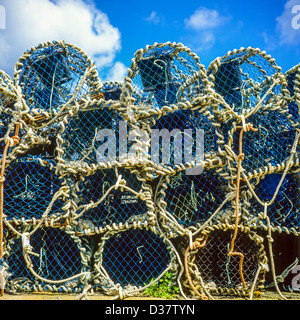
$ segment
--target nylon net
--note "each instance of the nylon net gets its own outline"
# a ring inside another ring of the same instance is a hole
[[[133,61],[128,73],[128,75],[125,79],[124,88],[122,94],[123,99],[131,101],[130,107],[137,113],[137,117],[156,114],[158,110],[162,109],[167,106],[186,100],[192,100],[196,94],[202,93],[206,78],[206,74],[198,56],[190,51],[190,49],[180,44],[164,43],[166,44],[155,44],[151,46],[147,46],[144,50],[139,50],[135,53]]]
[[[180,172],[168,178],[161,186],[159,203],[162,208],[160,220],[163,226],[170,234],[178,232],[180,234],[182,231],[182,227],[195,231],[209,219],[214,213],[213,222],[222,221],[231,219],[233,207],[230,201],[226,199],[229,191],[228,182],[218,174],[214,169],[204,171],[201,175],[188,175],[183,172]]]
[[[149,204],[149,199],[151,199],[151,195],[144,182],[139,180],[137,175],[128,170],[122,169],[117,172],[111,168],[105,170],[99,170],[94,174],[87,177],[79,183],[78,190],[76,196],[77,200],[76,207],[77,205],[76,217],[78,233],[102,233],[117,225],[119,228],[132,226],[134,224],[154,220],[153,208]],[[117,183],[122,176],[122,182],[118,187]],[[146,198],[148,192],[148,202]]]
[[[213,299],[220,295],[234,295],[249,299],[259,292],[276,289],[279,296],[284,298],[275,282],[286,278],[280,288],[295,293],[298,287],[292,280],[298,257],[292,256],[283,261],[277,258],[281,241],[277,234],[289,235],[290,242],[299,240],[299,106],[299,64],[284,73],[272,57],[256,48],[240,48],[215,59],[205,68],[196,53],[181,43],[155,43],[135,52],[126,76],[120,81],[101,82],[95,63],[81,48],[63,41],[44,42],[24,53],[17,62],[13,80],[0,69],[0,197],[0,221],[4,228],[0,235],[1,255],[0,282],[6,282],[4,291],[13,293],[38,291],[77,293],[84,298],[95,292],[122,298],[156,291],[170,277],[169,285],[179,298]],[[265,274],[269,280],[264,284]]]
[[[51,203],[56,192],[59,191],[61,184],[61,180],[50,169],[49,161],[40,161],[36,158],[20,158],[10,164],[6,171],[6,182],[4,183],[5,195],[4,210],[8,220],[41,218],[47,208],[51,209],[50,217],[58,216],[63,212],[62,207],[64,203],[61,198]]]
[[[240,256],[228,256],[230,249],[230,244],[233,233],[232,227],[228,230],[216,229],[208,232],[207,244],[202,248],[190,253],[189,267],[194,270],[193,275],[197,280],[197,284],[201,287],[206,286],[211,295],[224,294],[234,294],[245,295],[250,288],[253,282],[260,263],[266,263],[266,256],[260,253],[261,245],[259,239],[254,240],[254,237],[242,232],[239,233],[235,243],[236,252],[240,252],[244,255],[243,266],[243,274],[246,287],[243,287],[239,270],[240,266]],[[264,271],[259,275],[260,279],[259,285],[262,285],[264,281]]]
[[[107,278],[100,278],[100,281],[106,280],[103,289],[108,292],[113,283],[119,283],[122,288],[130,287],[133,288],[143,287],[161,275],[167,268],[171,270],[170,265],[173,259],[171,250],[160,235],[156,234],[154,230],[150,230],[141,228],[133,229],[132,228],[125,231],[106,236],[99,250],[101,250],[101,255],[96,262],[99,270],[100,266],[106,270]]]
[[[54,41],[54,42],[43,43],[31,49],[22,56],[17,63],[14,77],[16,82],[21,86],[24,98],[27,103],[29,114],[36,117],[41,116],[35,120],[43,119],[43,117],[51,118],[57,114],[65,104],[86,99],[94,93],[93,90],[99,81],[97,72],[95,70],[93,63],[86,54],[81,49],[63,42]]]
[[[69,280],[68,279],[78,275],[87,270],[86,257],[84,257],[82,241],[79,239],[74,239],[74,236],[67,233],[64,230],[56,228],[39,228],[31,237],[31,241],[32,251],[29,258],[31,263],[30,268],[24,257],[21,238],[15,238],[9,245],[7,263],[9,267],[7,271],[11,274],[8,283],[8,289],[12,291],[16,290],[29,291],[55,291],[60,292],[69,291],[78,292],[83,285],[80,281],[80,277],[75,277],[75,279]]]
[[[282,93],[282,89],[286,87],[286,83],[282,81],[283,76],[280,69],[272,58],[259,50],[250,48],[245,50],[236,50],[228,53],[223,57],[212,61],[207,71],[211,82],[216,92],[220,94],[226,103],[238,113],[246,113],[253,109],[260,100],[266,95],[266,97],[263,102],[265,104],[274,103]]]

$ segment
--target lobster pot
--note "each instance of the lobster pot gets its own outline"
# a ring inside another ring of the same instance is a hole
[[[40,219],[47,209],[50,210],[47,218],[58,218],[63,212],[62,208],[65,203],[62,197],[58,197],[55,201],[54,197],[62,185],[62,182],[55,173],[53,169],[53,163],[49,160],[35,157],[33,158],[18,158],[6,168],[4,187],[4,200],[3,209],[8,221],[26,219],[24,220]]]
[[[244,287],[241,279],[240,266],[240,256],[235,255],[228,256],[232,239],[234,232],[234,225],[226,225],[226,229],[221,225],[215,225],[208,229],[202,231],[199,239],[204,239],[207,234],[207,241],[204,246],[193,251],[190,251],[187,257],[188,265],[188,271],[191,276],[194,286],[201,285],[199,287],[206,286],[211,295],[245,295],[249,294],[251,288],[254,282],[257,272],[259,272],[257,281],[255,284],[257,290],[262,290],[266,271],[264,268],[258,269],[261,264],[266,265],[267,261],[266,254],[264,250],[263,239],[253,232],[238,227],[238,231],[234,246],[234,251],[243,254],[244,258],[242,266],[243,275],[246,286]]]
[[[83,234],[104,233],[112,228],[117,230],[126,227],[139,224],[152,223],[155,219],[153,202],[151,197],[152,191],[146,183],[140,180],[138,173],[132,172],[128,169],[118,168],[117,172],[113,169],[98,170],[92,175],[85,178],[79,185],[77,195],[77,210],[74,218],[75,224],[77,221],[77,227],[76,231],[78,235]]]
[[[148,123],[148,130],[150,138],[148,153],[148,157],[149,167],[154,169],[148,171],[148,177],[153,178],[157,177],[165,173],[166,174],[177,172],[190,168],[190,174],[196,175],[201,173],[204,167],[214,167],[222,165],[222,159],[224,152],[224,138],[219,126],[213,121],[213,116],[207,109],[203,110],[185,110],[179,109],[178,111],[169,113]]]
[[[175,256],[173,250],[159,233],[155,227],[149,228],[132,228],[118,232],[110,232],[104,236],[95,255],[95,268],[98,272],[94,279],[95,284],[98,284],[105,293],[110,295],[118,293],[118,287],[128,294],[135,291],[140,290],[154,280],[161,276],[166,272],[170,272],[175,274]]]
[[[287,93],[286,97],[285,97],[288,102],[288,108],[294,122],[297,123],[299,122],[299,115],[300,95],[300,91],[299,87],[300,83],[300,62],[299,64],[295,66],[289,70],[285,73],[285,78],[287,82]]]
[[[242,166],[245,174],[249,180],[254,177],[259,177],[268,173],[281,171],[286,165],[291,155],[293,145],[296,135],[296,131],[288,117],[282,110],[272,110],[268,108],[263,108],[248,118],[247,122],[251,123],[258,131],[243,132],[242,151],[244,154],[244,158],[242,162]],[[228,145],[232,150],[236,156],[240,153],[239,149],[240,127],[235,123],[229,132]],[[228,165],[231,172],[231,176],[234,180],[236,177],[236,168],[237,166],[236,157],[228,156]],[[243,174],[240,178],[244,179]]]
[[[145,117],[155,114],[158,110],[162,110],[167,106],[178,103],[181,101],[194,99],[196,95],[203,92],[204,83],[203,79],[206,79],[206,74],[204,66],[200,63],[200,59],[186,47],[181,44],[167,42],[162,44],[156,44],[136,51],[128,75],[125,79],[122,95],[126,99],[135,100],[131,106],[136,112],[137,117]],[[200,72],[201,77],[197,76]]]
[[[267,94],[262,104],[274,103],[278,97],[282,92],[282,88],[286,88],[286,83],[281,72],[281,68],[277,66],[274,60],[268,55],[258,49],[248,48],[246,49],[242,48],[228,53],[222,58],[218,58],[211,62],[207,70],[208,78],[217,93],[221,95],[226,103],[232,108],[234,104],[234,111],[240,114],[250,112],[267,92]],[[280,83],[271,88],[275,81],[280,81]],[[225,107],[221,105],[221,110]]]
[[[15,81],[22,87],[23,96],[29,108],[29,114],[39,120],[38,116],[50,118],[59,112],[60,108],[64,105],[71,99],[74,101],[79,101],[83,98],[87,99],[95,91],[95,87],[99,84],[99,79],[93,63],[87,55],[79,48],[61,41],[53,41],[39,44],[37,47],[31,49],[18,59],[14,76]]]
[[[109,162],[112,163],[126,159],[128,149],[132,143],[126,143],[126,136],[130,128],[124,120],[123,122],[121,117],[112,110],[100,104],[91,106],[79,111],[73,116],[69,118],[68,124],[64,132],[60,133],[57,142],[60,147],[60,157],[63,166],[68,166],[73,167],[73,163],[77,161],[77,164],[98,165],[101,167],[107,167]]]
[[[32,248],[30,252],[24,253],[22,246],[22,238],[12,236],[9,241],[9,246],[6,261],[9,267],[8,271],[11,275],[7,283],[7,290],[13,292],[17,292],[21,291],[26,292],[39,291],[66,292],[70,293],[75,292],[80,292],[85,284],[84,277],[89,271],[89,259],[90,253],[87,244],[77,237],[71,231],[61,228],[42,227],[30,236],[30,244]],[[29,260],[29,265],[25,262]]]
[[[299,174],[287,174],[279,190],[274,202],[267,208],[267,215],[270,220],[271,226],[280,232],[298,234],[300,234],[300,196],[299,187],[300,185]],[[254,189],[254,191],[258,197],[263,202],[270,202],[283,175],[275,173],[267,175],[260,179]],[[258,203],[256,199],[253,196],[251,200],[250,211],[253,216],[249,223],[258,228],[267,229],[267,222],[264,218],[259,218],[258,215],[262,216],[264,212],[264,207]]]
[[[230,191],[227,181],[213,169],[207,170],[198,175],[187,175],[183,171],[171,176],[167,177],[160,187],[157,198],[157,202],[159,210],[159,219],[164,229],[170,237],[177,233],[185,233],[186,227],[192,231],[196,230],[210,219],[210,223],[218,221],[230,220],[234,214],[233,203],[226,197]]]

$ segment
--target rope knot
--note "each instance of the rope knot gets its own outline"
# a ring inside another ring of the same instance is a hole
[[[15,145],[19,144],[20,140],[20,138],[19,137],[15,135],[15,136],[12,137],[12,139],[14,143],[13,145],[15,146]]]
[[[245,123],[245,128],[246,130],[244,131],[250,131],[250,130],[254,131],[258,131],[258,129],[254,127],[252,123],[247,123],[246,125]]]
[[[1,184],[5,182],[5,177],[0,177],[0,182]]]
[[[245,157],[245,154],[244,153],[240,153],[237,158],[239,158],[237,159],[243,161]]]
[[[195,250],[200,247],[200,242],[196,240],[197,241],[194,241],[192,245],[191,250]]]

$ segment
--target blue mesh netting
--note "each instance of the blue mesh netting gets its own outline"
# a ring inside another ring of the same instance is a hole
[[[106,157],[109,161],[117,160],[116,156],[120,156],[117,149],[119,145],[119,137],[118,133],[119,129],[119,123],[122,119],[117,114],[111,110],[96,107],[80,111],[73,117],[69,118],[69,123],[62,135],[63,142],[62,147],[64,151],[63,159],[69,161],[83,161],[90,164],[100,162],[105,162]],[[97,149],[102,146],[108,151],[99,152],[99,156],[103,154],[103,159],[97,158]],[[103,130],[110,130],[111,136],[105,131],[103,131],[103,136],[97,136]],[[110,158],[110,154],[109,151],[113,153]],[[109,141],[107,137],[109,135]]]
[[[150,283],[151,280],[156,278],[168,267],[171,260],[170,250],[162,238],[149,230],[142,229],[136,228],[138,229],[130,229],[113,235],[106,240],[102,254],[102,266],[107,272],[111,280],[115,283],[119,283],[123,288],[129,285],[139,287]]]
[[[42,166],[37,158],[20,158],[11,163],[6,169],[6,180],[4,184],[5,192],[4,196],[5,198],[3,209],[8,220],[26,218],[24,219],[40,218],[46,210],[54,196],[61,186],[61,181],[50,168],[48,160],[44,160]],[[53,205],[51,209],[51,215],[59,215],[62,211],[63,202],[60,197]]]
[[[48,280],[60,281],[69,278],[87,270],[86,262],[84,264],[81,256],[80,249],[82,247],[81,242],[75,242],[64,230],[53,228],[39,228],[30,238],[30,242],[33,252],[39,255],[37,256],[30,254],[30,258],[34,272],[39,276]],[[27,268],[22,249],[22,243],[20,238],[14,240],[10,247],[9,254],[7,261],[9,267],[8,272],[11,273],[8,284],[8,289],[10,286],[10,282],[18,283],[24,287],[24,291],[33,290],[37,290],[37,284],[44,286],[48,285],[47,281],[38,278]],[[76,278],[71,286],[76,291],[81,286],[79,281]]]
[[[42,113],[46,110],[52,116],[56,114],[65,103],[66,103],[75,95],[75,100],[79,101],[91,94],[92,87],[98,82],[97,73],[91,72],[84,80],[84,75],[87,70],[93,66],[92,61],[80,49],[62,42],[53,41],[46,44],[41,44],[27,52],[26,55],[21,57],[18,62],[14,77],[22,89],[24,98],[31,112],[34,108],[35,114]]]
[[[219,208],[226,198],[229,191],[228,182],[212,169],[210,170],[205,170],[202,174],[196,175],[187,175],[182,172],[177,173],[169,178],[165,183],[166,189],[162,189],[161,201],[165,203],[165,210],[175,219],[178,224],[188,228],[192,227],[196,229],[201,225]],[[226,215],[225,210],[229,209],[228,219],[230,216],[231,210],[230,212],[229,202],[226,202],[213,221],[215,222],[219,220],[222,215]],[[166,229],[171,227],[167,225],[173,220],[170,218],[162,221]]]
[[[239,270],[240,256],[235,256],[227,257],[230,249],[230,244],[233,234],[233,230],[228,230],[213,230],[208,233],[208,237],[206,245],[198,250],[197,251],[194,257],[194,262],[198,269],[202,279],[205,284],[213,288],[211,292],[214,293],[222,293],[222,289],[230,293],[230,289],[237,289],[241,284],[241,279]],[[246,283],[251,284],[255,277],[261,258],[260,246],[255,241],[251,240],[247,234],[242,232],[239,232],[236,239],[235,246],[237,252],[241,252],[244,256],[243,269],[245,281]]]
[[[199,57],[191,53],[189,49],[180,44],[174,45],[167,43],[163,45],[160,44],[147,47],[143,50],[138,50],[134,56],[134,62],[131,67],[131,71],[125,81],[124,86],[123,93],[125,97],[133,97],[135,100],[133,106],[137,111],[142,113],[150,108],[156,110],[168,105],[175,104],[186,99],[192,100],[195,96],[203,91],[203,85],[202,76],[206,74],[203,71],[201,76],[197,76],[200,70],[204,71],[204,67],[200,63]],[[190,85],[189,80],[194,78],[194,80]]]
[[[130,226],[135,222],[139,221],[143,223],[149,219],[149,214],[152,210],[143,199],[135,194],[145,190],[144,182],[139,181],[137,175],[120,167],[116,176],[115,170],[109,169],[99,170],[94,174],[85,178],[84,181],[80,182],[78,188],[77,197],[78,201],[77,206],[77,214],[84,212],[80,217],[77,227],[79,232],[84,232],[85,229],[91,229],[94,233],[99,229],[103,231],[112,226],[126,223]],[[120,187],[111,189],[109,193],[109,188],[116,185],[120,173],[126,182],[126,186],[133,190],[133,191]],[[85,207],[92,203],[97,204],[90,208]],[[99,203],[98,202],[103,196],[103,200]]]
[[[281,73],[275,62],[273,61],[257,49],[252,49],[248,51],[233,51],[222,57],[220,61],[213,61],[208,68],[208,76],[217,93],[219,93],[230,106],[231,108],[234,104],[234,111],[240,113],[244,113],[248,110],[251,110],[260,100],[265,94],[271,86],[274,80],[279,79]],[[274,86],[274,87],[268,95],[263,103],[265,104],[274,102],[278,96],[282,93],[282,85],[281,83]],[[214,67],[216,63],[218,67]]]
[[[189,110],[178,110],[154,120],[149,124],[150,138],[150,146],[147,157],[155,167],[156,164],[167,170],[172,169],[177,171],[182,170],[190,165],[203,167],[207,165],[216,165],[223,161],[219,150],[224,149],[223,144],[224,141],[219,138],[222,133],[215,124],[210,114],[206,113],[205,114],[198,110],[193,111]],[[157,176],[155,170],[153,170],[153,177]]]
[[[295,230],[295,232],[299,232],[300,220],[300,211],[299,176],[298,174],[287,174],[272,205],[268,207],[267,213],[270,220],[271,225],[275,228],[283,231],[288,230]],[[277,174],[273,174],[267,175],[259,181],[254,190],[261,201],[268,202],[272,199],[276,189],[283,175],[279,173]],[[256,218],[259,213],[263,213],[264,209],[253,196],[251,201],[251,205],[249,209],[250,213],[255,215]],[[264,219],[260,219],[257,225],[264,228],[267,228],[267,223]]]

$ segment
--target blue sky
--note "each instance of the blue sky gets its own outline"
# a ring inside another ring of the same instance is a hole
[[[189,47],[198,54],[202,62],[206,67],[216,57],[225,55],[228,51],[236,48],[252,46],[266,51],[274,57],[279,65],[285,70],[300,62],[300,30],[298,30],[298,40],[283,44],[277,20],[276,19],[282,15],[287,1],[283,0],[270,1],[262,0],[242,1],[238,0],[222,1],[218,0],[202,1],[187,0],[174,2],[170,1],[153,0],[147,1],[147,5],[140,1],[130,1],[130,6],[124,1],[113,1],[113,7],[106,1],[96,1],[97,6],[107,13],[112,24],[118,27],[122,35],[122,49],[120,53],[120,57],[124,63],[128,63],[136,49],[143,48],[149,43],[170,41],[181,42]],[[204,11],[205,9],[218,12],[219,21],[213,26],[189,27],[187,21],[198,12]],[[288,24],[285,28],[293,30]],[[300,6],[300,0],[297,1]]]
[[[99,73],[102,80],[121,80],[130,64],[136,50],[144,47],[155,42],[180,42],[187,46],[199,56],[202,63],[207,67],[211,61],[217,57],[225,55],[227,51],[244,47],[257,47],[271,55],[284,72],[300,62],[300,29],[292,28],[292,19],[300,24],[300,16],[298,22],[297,12],[292,14],[292,8],[298,5],[300,14],[300,0],[260,0],[244,1],[232,0],[228,1],[214,0],[206,1],[184,0],[180,1],[158,0],[146,1],[80,0],[0,0],[0,5],[6,9],[6,28],[0,31],[0,68],[11,75],[13,71],[14,65],[21,54],[42,41],[61,40],[78,45],[93,58],[99,69]]]

